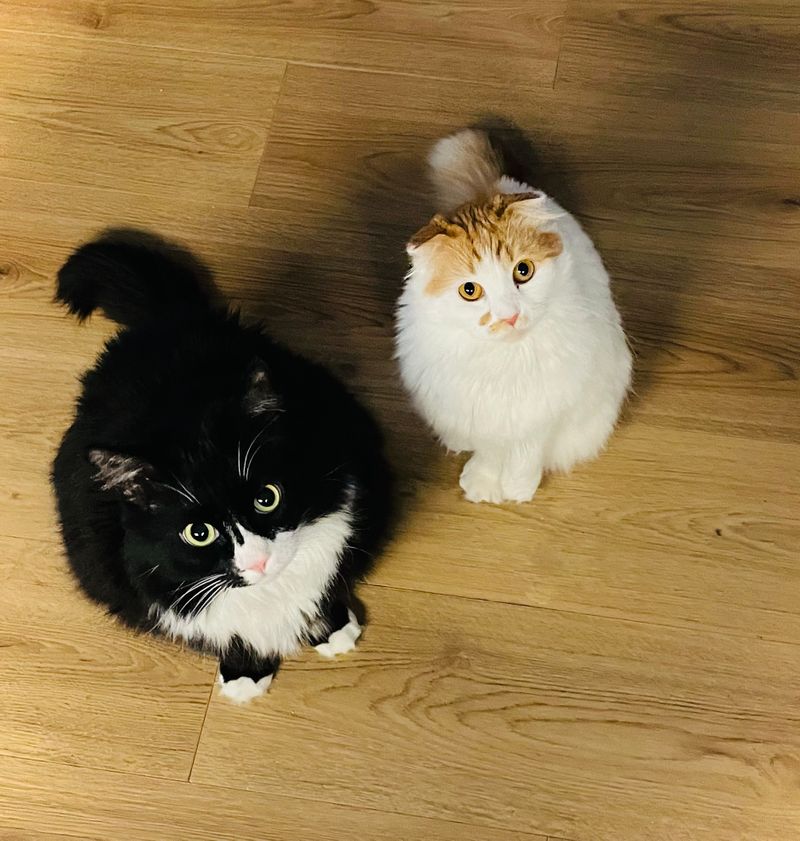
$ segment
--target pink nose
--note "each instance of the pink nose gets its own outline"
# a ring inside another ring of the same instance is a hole
[[[268,556],[261,556],[256,562],[252,564],[247,568],[248,570],[263,573],[267,564],[268,560]]]
[[[501,319],[512,327],[514,327],[519,317],[519,313],[515,313],[514,315],[508,318]]]

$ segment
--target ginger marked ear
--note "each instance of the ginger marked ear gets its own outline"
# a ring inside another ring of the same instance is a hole
[[[450,226],[446,219],[442,215],[437,214],[424,226],[417,231],[410,239],[405,248],[410,256],[419,248],[427,243],[434,238],[443,234],[447,234]]]

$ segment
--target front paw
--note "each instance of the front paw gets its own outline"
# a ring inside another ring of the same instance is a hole
[[[313,646],[319,655],[327,659],[332,659],[338,655],[350,652],[355,649],[357,641],[361,635],[362,629],[353,612],[348,610],[349,621],[346,625],[330,634],[326,642]]]
[[[220,694],[236,704],[245,704],[267,692],[273,679],[273,675],[268,675],[256,681],[249,677],[242,677],[225,681],[220,674],[219,678],[220,688]]]
[[[468,500],[475,503],[485,502],[498,503],[503,501],[503,491],[500,476],[500,470],[485,462],[473,455],[467,462],[462,471],[459,484]]]
[[[522,473],[503,477],[502,484],[502,489],[504,498],[509,501],[519,503],[527,502],[532,500],[538,488],[541,481],[542,475],[541,471],[532,471],[526,474]]]

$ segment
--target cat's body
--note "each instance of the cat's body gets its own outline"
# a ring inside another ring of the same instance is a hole
[[[243,701],[265,691],[281,658],[310,643],[327,656],[352,648],[360,630],[350,610],[351,592],[386,533],[389,510],[389,481],[379,433],[368,415],[330,374],[271,341],[259,328],[241,326],[238,316],[211,302],[195,271],[159,250],[117,234],[82,247],[60,271],[58,296],[80,318],[99,307],[125,328],[107,346],[95,367],[85,375],[75,421],[64,437],[52,473],[70,567],[86,593],[131,627],[171,636],[220,657],[223,693]]]
[[[412,265],[398,306],[397,351],[402,378],[420,412],[448,450],[472,452],[461,476],[461,486],[471,501],[526,501],[533,497],[544,471],[567,471],[576,463],[597,456],[611,434],[631,380],[631,356],[611,294],[608,275],[592,243],[575,219],[543,193],[503,175],[494,151],[484,133],[468,130],[438,142],[429,160],[445,215],[437,215],[408,244]]]

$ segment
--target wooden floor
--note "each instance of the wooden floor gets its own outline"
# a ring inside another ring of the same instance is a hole
[[[0,15],[0,839],[358,839],[362,841],[562,839],[573,841],[787,841],[800,838],[800,323],[800,6],[788,0],[329,0],[96,0],[2,0]],[[119,630],[79,595],[65,572],[47,479],[50,459],[71,413],[79,376],[112,330],[100,317],[80,328],[51,304],[54,272],[75,245],[103,226],[144,226],[190,245],[211,263],[225,292],[292,346],[332,365],[384,422],[401,480],[404,517],[397,538],[362,594],[370,621],[358,653],[332,665],[306,655],[286,665],[268,698],[237,709],[214,694],[215,662]],[[403,397],[391,356],[392,313],[405,267],[404,240],[429,214],[421,160],[432,139],[488,114],[515,120],[538,149],[540,183],[582,218],[607,260],[637,357],[636,394],[606,456],[568,477],[552,478],[530,506],[474,507],[457,490],[458,465],[433,444]]]

